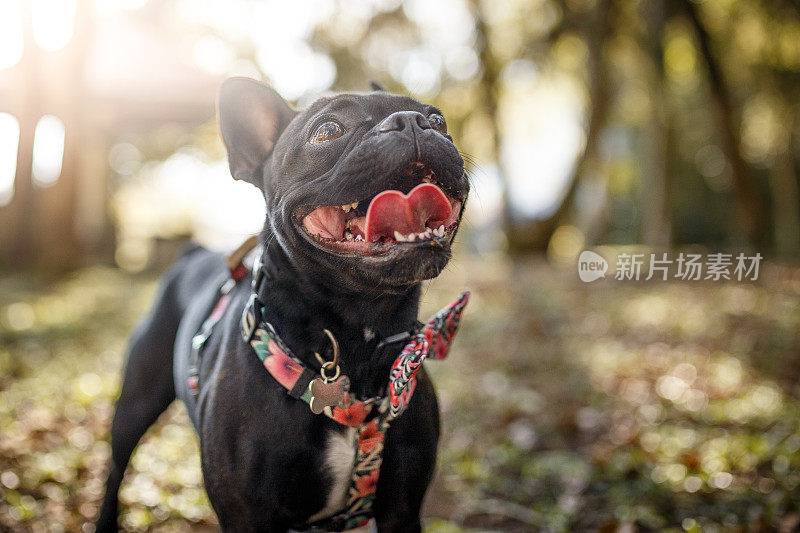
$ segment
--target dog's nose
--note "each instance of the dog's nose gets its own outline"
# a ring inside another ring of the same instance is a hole
[[[401,131],[414,128],[421,129],[430,129],[431,126],[427,118],[419,112],[409,111],[400,111],[391,114],[382,121],[378,126],[378,131],[382,132],[397,131]]]

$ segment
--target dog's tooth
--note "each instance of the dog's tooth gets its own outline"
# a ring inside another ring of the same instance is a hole
[[[439,233],[439,236],[442,237],[445,235],[445,229],[444,225],[440,225],[438,229]]]
[[[422,181],[426,183],[432,183],[432,179],[426,176],[427,177],[424,177]]]
[[[362,236],[361,235],[357,235],[355,239],[357,241],[362,241],[364,240]]]
[[[350,205],[351,209],[354,210],[356,209],[359,203],[358,201],[351,203]]]
[[[347,241],[351,241],[354,239],[353,234],[348,231],[348,232],[345,233],[345,238]]]
[[[398,231],[394,231],[394,236],[395,240],[399,242],[404,241],[407,239]]]
[[[416,239],[416,234],[412,232],[406,238],[406,240],[411,241],[415,241]]]

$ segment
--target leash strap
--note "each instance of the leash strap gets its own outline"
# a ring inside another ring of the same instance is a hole
[[[230,293],[240,280],[244,278],[249,272],[245,264],[245,259],[258,243],[258,236],[251,236],[225,259],[228,270],[217,283],[220,287],[219,292],[219,297],[211,311],[201,326],[199,331],[192,339],[189,360],[189,367],[187,379],[187,384],[192,395],[197,396],[200,390],[200,383],[199,378],[203,347],[213,331],[214,327],[222,317],[230,302]]]

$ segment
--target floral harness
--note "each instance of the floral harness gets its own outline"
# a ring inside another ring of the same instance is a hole
[[[308,531],[347,531],[367,524],[373,515],[373,508],[382,459],[383,441],[392,421],[400,416],[408,406],[416,386],[416,373],[428,355],[438,360],[446,357],[459,325],[461,315],[469,297],[469,292],[462,293],[452,302],[410,333],[404,333],[382,340],[383,345],[409,339],[393,364],[388,377],[388,396],[361,400],[351,395],[349,378],[340,374],[338,365],[339,347],[334,335],[325,330],[333,346],[334,357],[332,361],[325,361],[315,353],[322,366],[319,372],[315,372],[302,363],[282,341],[271,324],[263,320],[265,305],[259,301],[255,292],[264,276],[260,260],[261,254],[257,254],[253,270],[253,292],[244,310],[241,321],[242,339],[250,344],[270,375],[284,387],[289,395],[306,402],[315,414],[324,414],[338,423],[358,430],[357,448],[345,508],[332,516],[303,526]],[[188,384],[194,395],[199,392],[198,369],[202,346],[227,306],[231,288],[248,273],[242,259],[255,247],[255,239],[250,239],[228,258],[231,277],[222,285],[220,298],[193,341]]]

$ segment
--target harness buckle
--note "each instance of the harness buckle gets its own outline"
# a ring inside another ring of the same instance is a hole
[[[394,344],[405,340],[412,336],[412,331],[405,331],[385,338],[380,341],[377,345],[375,349],[376,354],[383,348],[391,344]]]
[[[263,261],[263,254],[258,253],[255,257],[253,262],[252,271],[252,283],[251,288],[253,292],[257,294],[259,291],[261,283],[265,276]]]
[[[241,322],[241,331],[244,342],[249,344],[252,340],[261,320],[261,314],[260,303],[257,299],[257,294],[251,294],[243,312]]]

